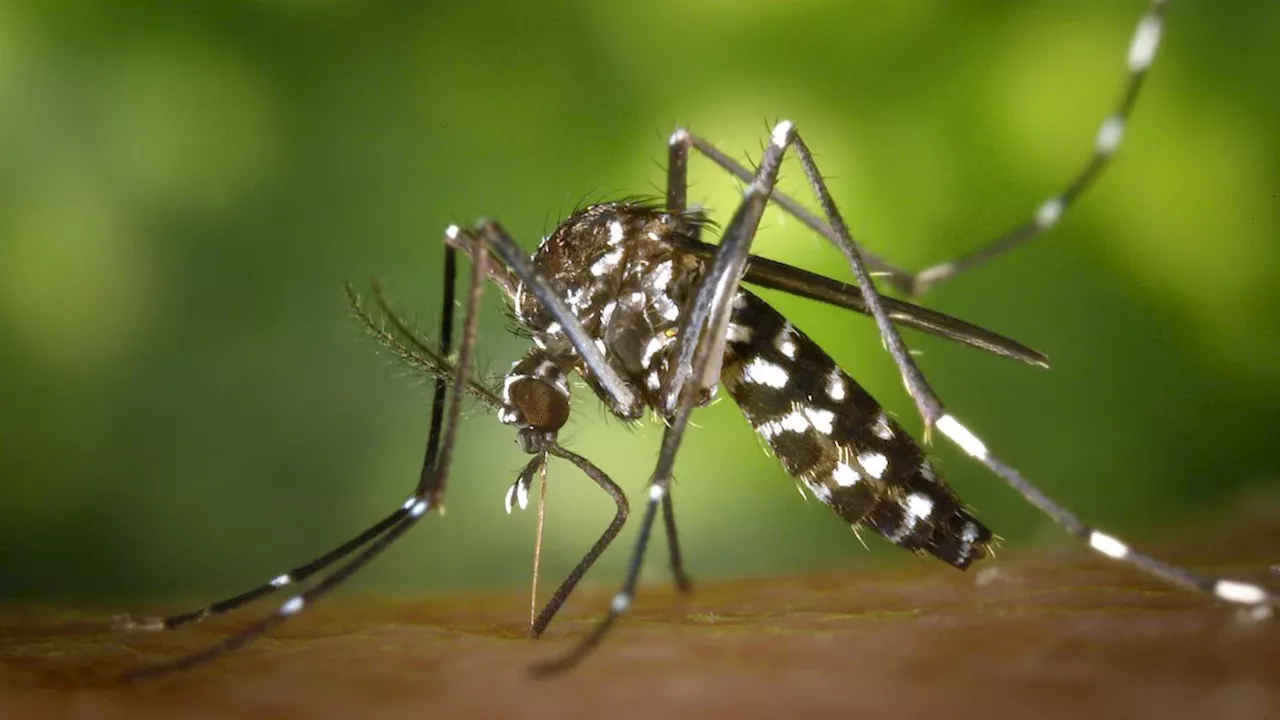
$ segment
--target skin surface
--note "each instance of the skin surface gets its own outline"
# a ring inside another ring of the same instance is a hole
[[[132,687],[114,686],[112,678],[123,669],[189,652],[243,625],[246,615],[216,618],[193,628],[158,634],[112,632],[109,612],[22,605],[0,607],[0,717],[109,718],[216,717],[507,717],[776,717],[810,712],[815,717],[1276,718],[1280,710],[1280,623],[1249,621],[1244,612],[1160,584],[1070,546],[1023,553],[1007,551],[963,574],[929,562],[907,570],[862,570],[702,583],[688,600],[657,583],[647,585],[618,633],[586,664],[567,676],[535,682],[524,673],[530,663],[565,649],[609,602],[602,578],[573,598],[542,641],[525,639],[527,616],[520,592],[404,598],[346,597],[307,611],[266,638],[205,668]],[[1274,517],[1183,533],[1152,547],[1208,570],[1275,585],[1279,578],[1268,567],[1280,553],[1280,519]]]

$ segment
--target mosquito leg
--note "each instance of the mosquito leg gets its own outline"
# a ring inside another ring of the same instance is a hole
[[[587,459],[558,445],[552,445],[547,448],[551,454],[571,462],[614,499],[616,509],[614,517],[604,532],[557,589],[532,624],[530,633],[531,637],[540,637],[581,579],[621,531],[629,515],[629,504],[623,491],[602,471]]]
[[[409,508],[401,507],[358,535],[327,553],[307,563],[278,576],[269,582],[234,596],[213,603],[200,609],[168,616],[118,616],[112,620],[116,629],[130,631],[134,630],[153,631],[172,629],[237,609],[290,585],[303,582],[316,573],[338,561],[384,532],[407,514]]]
[[[666,210],[672,213],[683,213],[687,208],[687,170],[689,151],[692,140],[691,134],[683,128],[678,128],[670,137],[668,142],[667,187]],[[678,591],[684,594],[690,594],[693,589],[692,582],[685,569],[679,542],[677,526],[675,520],[673,501],[670,494],[665,494],[662,507],[665,532],[669,551],[669,564]]]
[[[723,357],[726,329],[737,289],[759,221],[775,183],[782,158],[793,137],[792,123],[784,121],[775,126],[771,142],[766,148],[756,175],[744,191],[744,198],[726,228],[719,246],[679,327],[673,369],[666,393],[672,412],[665,414],[672,419],[664,433],[659,457],[648,487],[648,497],[640,529],[622,586],[613,599],[608,613],[591,632],[565,654],[533,667],[534,674],[544,675],[568,670],[583,659],[601,642],[618,619],[630,607],[659,505],[667,494],[676,454],[685,433],[695,401],[708,387],[709,369],[716,367]],[[710,383],[718,382],[718,376],[710,378]]]
[[[1062,215],[1101,175],[1118,149],[1144,80],[1158,50],[1167,0],[1149,0],[1148,10],[1137,24],[1128,49],[1126,78],[1118,100],[1099,127],[1090,158],[1061,192],[1044,201],[1029,220],[960,259],[938,264],[915,273],[896,267],[864,248],[859,248],[864,261],[874,272],[887,274],[886,280],[898,291],[917,296],[931,288],[1035,238],[1056,225]],[[673,134],[671,143],[693,148],[726,171],[745,182],[750,181],[753,172],[705,140],[680,129]],[[775,191],[771,199],[788,213],[813,231],[837,244],[839,240],[834,230],[818,216],[784,193]]]
[[[411,506],[409,501],[403,506],[392,512],[364,531],[321,556],[277,576],[268,582],[236,595],[213,603],[200,609],[168,616],[117,616],[112,623],[117,629],[155,631],[175,628],[234,610],[274,593],[279,589],[305,581],[380,535],[407,515]],[[441,343],[448,343],[452,333],[452,300],[455,295],[456,253],[448,248],[445,253],[445,288],[446,308],[442,311],[441,328]],[[433,405],[433,415],[443,412],[443,381],[437,380],[437,401]],[[436,432],[434,422],[432,432]]]
[[[339,567],[308,590],[289,598],[273,613],[208,648],[167,662],[139,668],[125,674],[121,680],[128,682],[161,675],[201,665],[254,640],[329,593],[357,571],[365,566],[415,524],[429,510],[441,506],[458,430],[462,399],[468,384],[467,372],[473,352],[487,256],[479,252],[473,254],[472,274],[457,364],[458,370],[453,380],[453,394],[446,410],[442,397],[447,380],[437,377],[432,407],[432,422],[424,461],[433,471],[421,475],[419,486],[401,509],[403,515],[382,534],[372,539],[359,554]],[[452,332],[452,319],[442,323],[441,341],[442,355],[448,355]],[[442,312],[452,316],[453,300],[450,296]],[[438,428],[447,423],[443,437]],[[451,261],[446,261],[447,268],[455,267]],[[446,287],[452,289],[452,283],[446,283]]]
[[[1091,156],[1062,191],[1044,201],[1031,218],[967,255],[955,260],[938,264],[915,273],[892,278],[894,285],[913,295],[920,295],[935,286],[1030,241],[1053,227],[1065,212],[1097,179],[1109,164],[1120,145],[1141,87],[1158,49],[1167,0],[1150,0],[1147,11],[1137,24],[1128,49],[1126,61],[1127,73],[1119,98],[1097,131]]]
[[[1021,473],[992,454],[985,444],[944,408],[911,356],[883,306],[879,295],[860,257],[860,252],[827,189],[811,153],[798,134],[794,140],[795,151],[819,203],[839,238],[838,247],[845,256],[875,319],[883,340],[900,372],[907,389],[925,422],[926,429],[934,427],[965,452],[978,461],[1068,532],[1084,541],[1094,550],[1106,556],[1129,564],[1180,587],[1209,593],[1229,602],[1257,606],[1280,604],[1280,599],[1256,585],[1228,579],[1209,578],[1133,550],[1116,538],[1087,525],[1024,478]]]
[[[687,170],[689,151],[693,138],[687,129],[677,128],[670,137],[668,141],[668,162],[667,167],[666,206],[667,212],[678,213],[684,212],[687,208]]]
[[[684,563],[678,537],[673,501],[670,494],[664,495],[662,508],[665,531],[668,542],[671,569],[677,590],[682,594],[687,595],[693,593],[693,583],[684,568]]]
[[[745,166],[719,150],[709,142],[683,128],[679,128],[673,133],[669,142],[669,158],[668,183],[677,178],[685,182],[688,151],[693,149],[741,181],[750,183],[755,174]],[[833,243],[837,243],[837,237],[828,224],[797,201],[784,193],[774,190],[769,199],[810,229]],[[864,251],[864,259],[876,271],[889,273],[891,277],[909,274],[905,271],[898,269],[871,253]],[[677,191],[668,186],[669,204],[673,195],[683,201],[686,192],[683,185]],[[679,170],[673,172],[669,164],[678,163]]]

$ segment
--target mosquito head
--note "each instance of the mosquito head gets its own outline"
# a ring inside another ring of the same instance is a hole
[[[518,442],[525,452],[536,453],[542,450],[547,440],[552,439],[568,420],[570,407],[568,398],[553,382],[538,378],[524,377],[510,384],[507,392],[511,406],[519,420]]]
[[[542,452],[547,442],[554,441],[556,434],[568,420],[570,409],[570,392],[562,367],[546,351],[535,349],[514,364],[505,377],[502,396],[503,406],[499,414],[500,421],[518,428],[517,440],[523,450],[532,454]]]

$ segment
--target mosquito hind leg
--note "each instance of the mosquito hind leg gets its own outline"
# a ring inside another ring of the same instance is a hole
[[[1029,219],[964,256],[914,272],[896,266],[864,248],[859,248],[863,261],[899,292],[918,297],[930,289],[1035,239],[1055,226],[1066,212],[1101,176],[1118,150],[1148,71],[1159,48],[1167,0],[1149,0],[1148,9],[1135,27],[1126,56],[1126,76],[1118,99],[1099,126],[1089,158],[1062,190],[1042,202]],[[681,128],[671,135],[668,177],[684,177],[689,150],[694,150],[741,181],[750,182],[753,172],[705,140]],[[795,219],[834,244],[840,243],[837,233],[827,222],[784,193],[774,190],[771,200]],[[669,183],[668,199],[684,200],[684,185],[674,188]]]
[[[936,286],[1033,240],[1055,226],[1063,215],[1102,174],[1119,148],[1145,78],[1158,50],[1163,26],[1163,16],[1168,0],[1150,0],[1147,11],[1139,21],[1131,38],[1126,57],[1126,76],[1118,99],[1097,130],[1092,151],[1088,159],[1061,191],[1043,201],[1029,219],[958,259],[942,262],[913,273],[897,270],[890,278],[890,283],[900,290],[916,297]]]
[[[883,341],[899,370],[904,383],[925,422],[926,434],[931,427],[936,429],[1017,492],[1028,502],[1101,555],[1126,563],[1177,586],[1211,594],[1225,601],[1251,606],[1276,606],[1280,599],[1257,585],[1229,579],[1207,577],[1134,550],[1114,536],[1085,524],[1076,516],[1023,477],[1020,472],[991,453],[986,444],[944,408],[940,400],[921,372],[887,313],[860,255],[860,249],[853,239],[830,194],[809,149],[797,133],[793,145],[806,177],[837,238],[837,246],[845,256],[878,326]]]

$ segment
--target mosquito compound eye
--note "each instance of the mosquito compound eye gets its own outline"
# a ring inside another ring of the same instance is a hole
[[[508,391],[510,402],[519,412],[528,426],[546,432],[553,432],[559,430],[567,422],[569,414],[569,401],[567,396],[551,383],[541,379],[525,377],[512,383]]]

